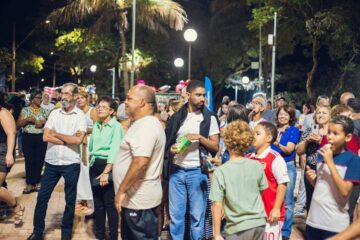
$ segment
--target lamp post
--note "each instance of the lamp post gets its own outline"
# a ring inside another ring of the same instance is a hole
[[[244,97],[244,103],[246,106],[246,93],[247,91],[246,87],[249,83],[250,80],[249,77],[245,76],[242,77],[242,81],[244,88],[245,92]]]
[[[178,70],[178,81],[180,81],[180,70],[183,66],[184,64],[184,60],[181,58],[177,58],[174,60],[174,64],[175,66]]]
[[[277,12],[275,12],[274,15],[274,30],[273,35],[269,35],[268,38],[268,44],[271,45],[272,45],[272,63],[271,80],[271,101],[273,105],[274,103],[274,97],[275,79],[275,70],[276,52],[276,43],[277,25]]]
[[[92,80],[94,83],[94,74],[97,70],[97,66],[96,65],[92,65],[90,66],[90,70],[92,73]]]
[[[197,32],[193,29],[187,29],[184,33],[184,38],[189,44],[188,62],[188,77],[189,81],[191,77],[191,43],[195,41],[196,41],[197,37]]]

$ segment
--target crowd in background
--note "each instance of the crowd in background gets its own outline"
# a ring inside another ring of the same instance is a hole
[[[104,96],[97,99],[74,84],[64,84],[57,99],[51,99],[48,94],[36,89],[31,90],[29,100],[22,93],[9,100],[6,93],[0,93],[0,200],[13,209],[15,225],[21,226],[25,208],[7,189],[6,177],[15,161],[14,151],[24,156],[26,183],[23,194],[37,193],[37,202],[34,210],[33,233],[28,239],[43,239],[47,206],[50,196],[61,177],[65,180],[65,206],[62,225],[62,239],[71,239],[74,214],[79,211],[95,219],[95,239],[118,239],[120,229],[122,239],[158,239],[162,231],[169,231],[171,239],[290,239],[295,216],[306,217],[306,239],[350,239],[357,234],[358,228],[349,225],[353,222],[358,225],[360,210],[358,206],[360,173],[360,99],[349,92],[343,93],[338,101],[322,95],[314,102],[304,103],[300,112],[293,101],[282,97],[276,98],[274,109],[264,93],[254,93],[251,102],[242,105],[225,96],[217,112],[212,112],[206,106],[205,89],[203,82],[193,80],[182,91],[179,98],[169,99],[165,105],[157,103],[155,93],[150,87],[139,85],[130,89],[124,102]],[[300,172],[298,191],[295,195],[296,179]]]

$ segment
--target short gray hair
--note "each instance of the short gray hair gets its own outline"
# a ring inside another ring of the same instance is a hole
[[[261,103],[263,107],[266,107],[267,103],[267,101],[266,94],[261,92],[257,93],[255,93],[252,98],[252,99],[259,98],[262,100]]]
[[[78,92],[78,85],[73,83],[66,83],[64,84],[63,84],[62,88],[70,86],[72,87],[72,92],[73,94],[77,94]]]

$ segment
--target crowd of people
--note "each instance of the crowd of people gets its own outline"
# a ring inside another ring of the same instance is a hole
[[[43,239],[46,224],[45,219],[49,200],[56,185],[63,178],[66,205],[61,226],[61,239],[71,239],[75,211],[94,217],[96,239],[118,239],[120,231],[122,239],[159,239],[162,231],[169,231],[170,238],[175,240],[186,239],[246,239],[285,240],[290,238],[295,216],[306,217],[306,239],[352,239],[359,235],[360,215],[359,195],[360,169],[360,99],[346,91],[332,107],[328,96],[319,96],[315,103],[309,102],[302,105],[302,112],[296,109],[295,103],[279,96],[274,109],[264,93],[255,93],[250,103],[242,105],[225,96],[216,114],[206,107],[204,82],[192,80],[182,91],[178,99],[170,99],[165,106],[159,106],[153,89],[144,85],[138,85],[131,88],[124,102],[105,96],[99,98],[95,104],[87,92],[79,90],[77,85],[71,83],[63,84],[58,102],[52,103],[49,95],[38,90],[32,90],[28,104],[20,97],[16,108],[6,100],[6,94],[0,94],[0,199],[14,210],[14,225],[21,227],[25,211],[34,211],[33,230],[29,240]],[[22,194],[38,193],[35,209],[28,209],[7,190],[6,177],[14,163],[16,142],[25,159],[26,186]],[[295,194],[298,173],[301,173],[298,189]]]

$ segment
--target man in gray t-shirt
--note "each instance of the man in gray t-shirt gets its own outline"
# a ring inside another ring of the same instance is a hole
[[[115,200],[115,205],[119,213],[121,213],[121,235],[122,239],[159,239],[157,228],[158,222],[158,217],[156,211],[161,202],[162,196],[162,189],[160,177],[162,172],[164,154],[166,139],[164,131],[158,119],[153,116],[156,105],[155,93],[149,86],[135,86],[129,90],[125,103],[126,112],[133,123],[124,137],[120,146],[119,152],[114,162],[113,169],[113,178],[116,195]]]

